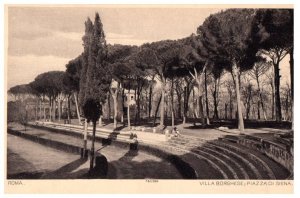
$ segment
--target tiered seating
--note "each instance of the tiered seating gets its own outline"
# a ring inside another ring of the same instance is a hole
[[[139,141],[139,148],[158,156],[163,156],[175,164],[181,173],[189,172],[185,178],[212,179],[292,179],[292,171],[284,166],[285,162],[279,162],[274,160],[271,151],[273,149],[266,148],[266,142],[259,137],[247,135],[230,135],[222,136],[217,139],[211,140],[205,140],[199,137],[183,135],[177,137],[173,137],[167,141],[163,142],[147,141]],[[96,131],[96,136],[99,140],[104,139],[126,143],[134,143],[131,132],[123,132],[102,129]],[[82,138],[83,127],[79,126],[52,124],[46,124],[42,127],[47,127],[55,132],[73,136],[73,137]],[[273,142],[266,141],[273,146],[279,145],[280,149],[284,149],[280,143]],[[281,161],[287,153],[284,153],[279,156]],[[88,131],[91,136],[92,130],[93,129],[89,128]],[[35,126],[42,126],[40,122]]]
[[[35,127],[45,127],[50,130],[54,132],[63,133],[67,135],[69,135],[79,137],[83,137],[83,126],[79,126],[66,124],[50,123],[52,122],[46,123],[41,122],[37,122],[35,123],[30,125],[30,126]],[[101,130],[98,128],[95,135],[97,139],[109,139],[115,141],[130,143],[134,143],[134,140],[132,140],[130,132],[116,131],[101,128]],[[92,127],[88,127],[87,134],[88,132],[88,137],[90,138],[92,134]]]
[[[207,160],[210,161],[210,165],[220,172],[221,177],[217,179],[287,179],[290,174],[288,170],[278,163],[268,157],[257,149],[261,147],[261,140],[257,141],[254,141],[256,139],[249,136],[240,136],[228,135],[212,141],[206,141],[200,138],[189,136],[174,137],[168,142],[170,145],[179,149],[188,150],[192,153],[202,156]],[[251,148],[249,148],[239,143],[241,138],[244,138],[249,137],[249,141],[253,141]],[[198,169],[199,178],[201,178],[202,171],[197,168],[197,164],[192,168]],[[257,147],[258,148],[253,150],[253,145]]]

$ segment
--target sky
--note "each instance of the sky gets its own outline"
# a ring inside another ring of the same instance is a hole
[[[68,7],[12,7],[8,7],[7,31],[8,43],[7,50],[8,54],[7,59],[7,88],[20,84],[28,83],[34,80],[37,75],[49,71],[58,70],[65,71],[65,66],[69,60],[76,58],[83,51],[82,42],[82,37],[84,33],[84,23],[88,16],[93,22],[95,12],[99,12],[103,25],[107,43],[114,44],[119,44],[140,45],[146,42],[150,42],[168,39],[177,39],[186,37],[196,32],[198,26],[200,26],[206,17],[221,10],[217,8],[175,8],[150,8],[142,7],[138,8],[128,7]],[[284,81],[289,80],[288,61],[288,57],[282,61],[281,67],[284,68],[282,74]]]

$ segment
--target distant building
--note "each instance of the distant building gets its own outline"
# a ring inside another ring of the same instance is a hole
[[[124,89],[124,108],[125,106],[127,109],[129,103],[129,105],[135,105],[136,103],[135,98],[135,94],[134,90],[130,90],[129,94],[127,89]],[[113,79],[111,84],[111,88],[114,89],[116,89],[118,87],[118,83],[117,81]],[[120,86],[122,86],[121,84]]]
[[[131,90],[128,94],[128,90],[125,89],[125,94],[124,107],[125,107],[127,108],[129,103],[130,107],[131,105],[135,105],[136,103],[134,95],[134,93],[135,95],[134,90]]]

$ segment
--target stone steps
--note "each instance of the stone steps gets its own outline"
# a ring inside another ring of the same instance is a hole
[[[173,144],[167,143],[169,144],[161,145],[162,144],[156,146],[159,147],[159,148],[170,153],[176,154],[178,156],[191,165],[193,169],[197,172],[197,175],[199,179],[229,179],[228,175],[220,166],[220,164],[214,163],[216,162],[211,159],[211,157],[203,153],[200,153],[192,152],[186,148],[177,146],[176,144],[171,145]]]
[[[267,179],[286,178],[286,171],[284,171],[284,168],[274,162],[261,154],[257,152],[254,154],[252,153],[256,151],[241,149],[239,148],[242,147],[237,144],[239,138],[235,136],[226,136],[216,141],[212,142],[202,145],[207,141],[200,140],[202,143],[196,142],[200,139],[185,138],[181,138],[173,139],[169,142],[174,146],[178,146],[185,149],[189,149],[193,152],[200,153],[205,156],[211,158],[213,162],[223,169],[230,178],[251,179]],[[226,142],[226,144],[236,144],[236,147],[225,145],[218,142]],[[273,171],[280,170],[278,175],[276,177]],[[187,139],[191,139],[192,143],[187,141]]]
[[[238,161],[231,157],[227,155],[217,151],[215,149],[207,147],[201,147],[201,150],[204,150],[212,154],[213,155],[217,156],[223,160],[226,163],[230,166],[232,167],[232,168],[235,172],[239,180],[240,179],[249,179],[249,175],[247,173],[245,169],[240,163],[240,161]]]
[[[199,144],[197,145],[199,146],[194,146],[190,151],[204,156],[212,161],[212,163],[216,164],[226,175],[229,179],[236,179],[261,178],[261,176],[259,172],[251,162],[247,159],[242,156],[231,151],[227,149],[225,149],[219,146],[211,144],[207,142],[203,142]],[[177,145],[173,143],[171,143],[172,146],[186,150],[190,148],[182,145]]]
[[[254,160],[258,160],[261,166],[261,168],[268,172],[269,176],[274,179],[286,179],[290,174],[288,170],[270,158],[263,154],[258,151],[256,151],[252,149],[250,149],[242,145],[238,144],[230,143],[231,142],[226,142],[226,145],[231,147],[232,149],[242,151],[242,152],[250,154],[251,152],[252,157],[255,156]]]
[[[227,135],[225,136],[219,137],[218,140],[225,140],[230,142],[237,143],[239,141],[239,137],[234,135]]]
[[[226,162],[219,156],[213,154],[209,152],[206,151],[208,150],[200,149],[195,149],[197,150],[193,150],[193,152],[201,155],[204,156],[209,159],[219,167],[223,170],[227,177],[223,179],[239,179],[238,175],[237,175],[235,170]]]
[[[186,153],[188,154],[180,155],[179,157],[189,163],[192,168],[197,172],[197,178],[200,179],[227,179],[228,177],[224,171],[210,160],[206,160],[200,157],[199,159],[199,157],[200,155],[193,153]]]
[[[239,163],[246,171],[249,176],[249,179],[264,179],[264,175],[265,176],[256,165],[256,163],[248,157],[245,153],[241,153],[241,152],[236,150],[232,150],[231,148],[226,145],[223,144],[219,141],[209,142],[211,143],[207,145],[205,145],[216,150],[219,152],[229,156],[229,157],[234,159],[239,162]]]
[[[260,134],[250,135],[243,135],[236,143],[242,146],[247,147],[251,151],[266,155],[269,159],[271,159],[282,166],[286,169],[291,173],[293,173],[294,169],[294,152],[293,139],[291,139],[291,142],[278,141],[276,137],[272,134],[258,133]],[[223,139],[223,140],[228,142],[227,139]]]

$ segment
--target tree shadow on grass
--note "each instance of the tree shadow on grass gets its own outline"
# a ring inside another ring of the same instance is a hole
[[[116,131],[120,131],[128,126],[124,125],[121,125],[123,126],[119,126],[114,129]]]
[[[88,159],[86,158],[80,158],[76,160],[68,164],[67,164],[56,170],[46,174],[43,177],[43,179],[58,179],[69,178],[71,175],[73,170],[75,170],[82,165],[87,162]]]
[[[139,151],[137,150],[128,150],[122,157],[117,160],[111,162],[115,167],[119,167],[118,179],[144,179],[148,178],[157,179],[182,179],[183,175],[179,172],[175,166],[169,162],[165,161],[165,159],[154,160],[145,158],[144,160],[140,158],[136,160],[133,159],[139,155]]]
[[[119,161],[132,161],[132,159],[138,155],[138,150],[130,150],[126,153],[125,154],[125,155],[120,158]]]
[[[30,162],[22,157],[18,154],[9,149],[7,149],[7,179],[37,179],[41,177],[44,173],[43,171],[36,171],[35,166]],[[18,171],[18,167],[21,166],[24,171],[15,173],[14,169],[17,169]]]
[[[87,162],[89,167],[89,162],[88,158],[80,158],[76,160],[67,164],[56,170],[51,172],[44,175],[41,179],[105,179],[107,178],[116,179],[117,177],[116,169],[112,164],[108,163],[108,171],[107,175],[93,175],[89,174],[89,168],[80,168],[78,171],[74,171]],[[96,151],[96,152],[104,148],[105,146]]]
[[[20,173],[12,174],[8,174],[7,179],[40,179],[44,173],[45,172],[22,172]]]

